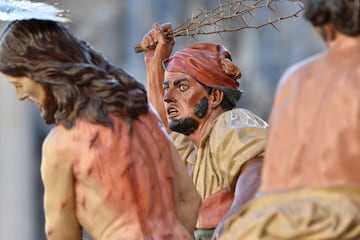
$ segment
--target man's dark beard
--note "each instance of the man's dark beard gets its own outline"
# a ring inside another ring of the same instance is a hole
[[[43,118],[47,125],[48,124],[53,124],[56,122],[55,118],[55,114],[58,108],[57,102],[54,96],[51,91],[50,87],[46,86],[45,87],[45,99],[42,115]]]
[[[173,131],[178,132],[187,136],[191,134],[198,128],[199,124],[199,123],[196,119],[188,117],[189,118],[182,118],[177,120],[173,120],[169,121],[168,126],[169,124],[169,129],[171,129]]]
[[[193,111],[195,115],[201,119],[207,114],[208,108],[208,99],[207,97],[203,97],[197,105],[195,105]]]
[[[173,131],[178,132],[187,136],[191,134],[199,127],[199,123],[196,119],[189,117],[180,119],[176,120],[173,120],[169,121],[168,126],[169,124],[169,129]],[[194,110],[193,111],[196,116],[200,118],[203,118],[206,114],[208,110],[208,99],[205,97],[203,97],[198,104],[194,106]]]

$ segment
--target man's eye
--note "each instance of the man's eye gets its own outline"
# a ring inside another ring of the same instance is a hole
[[[180,85],[179,88],[181,91],[184,91],[188,89],[189,87],[186,85]]]

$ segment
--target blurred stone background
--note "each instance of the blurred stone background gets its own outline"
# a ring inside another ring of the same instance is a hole
[[[48,131],[50,126],[45,126],[37,108],[27,101],[19,102],[11,85],[0,78],[0,240],[44,240],[44,215],[42,205],[42,197],[43,191],[40,176],[41,143]],[[139,42],[154,22],[160,23],[169,22],[175,25],[185,18],[199,12],[202,7],[210,8],[218,4],[218,0],[86,0],[64,0],[52,1],[47,3],[58,3],[60,8],[71,10],[69,15],[72,20],[69,26],[79,38],[86,40],[107,57],[112,63],[123,68],[136,77],[141,82],[145,83],[145,69],[143,61],[143,54],[135,54],[133,50],[134,45]],[[258,30],[250,29],[232,33],[224,33],[221,38],[216,35],[210,35],[196,39],[177,38],[175,50],[179,49],[190,43],[197,41],[207,41],[225,45],[232,53],[233,61],[241,67],[243,75],[240,88],[244,91],[242,98],[238,105],[249,109],[267,120],[270,111],[277,83],[285,69],[292,64],[307,57],[323,50],[324,46],[309,24],[300,17],[299,18],[287,20],[278,25],[280,32],[271,27],[265,27]],[[260,13],[255,17],[267,19],[267,13]],[[281,9],[283,11],[292,10],[292,6],[289,1],[289,6]],[[3,28],[5,23],[2,23],[0,27]]]

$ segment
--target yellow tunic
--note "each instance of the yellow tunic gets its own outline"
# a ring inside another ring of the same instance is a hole
[[[244,109],[233,109],[222,114],[214,121],[211,129],[207,135],[202,139],[199,149],[196,149],[194,145],[186,136],[178,133],[172,133],[171,135],[183,161],[190,171],[195,185],[203,199],[220,190],[226,188],[233,192],[235,187],[236,179],[242,166],[249,160],[264,153],[265,139],[267,123],[257,116],[249,111]]]
[[[268,195],[252,200],[228,220],[226,226],[227,231],[222,235],[221,240],[232,240],[236,239],[247,240],[321,240],[355,240],[360,239],[360,187],[355,185],[337,185],[339,186],[326,187],[308,188],[300,190]]]

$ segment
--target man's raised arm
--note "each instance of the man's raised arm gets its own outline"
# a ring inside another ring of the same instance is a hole
[[[152,30],[145,34],[143,38],[142,43],[148,50],[145,51],[144,59],[146,66],[147,88],[149,102],[152,104],[160,116],[165,126],[167,126],[166,110],[163,103],[163,89],[162,85],[164,80],[164,70],[162,64],[163,60],[169,57],[172,51],[175,42],[173,37],[171,36],[172,28],[171,24],[161,24],[163,25],[153,24]]]

